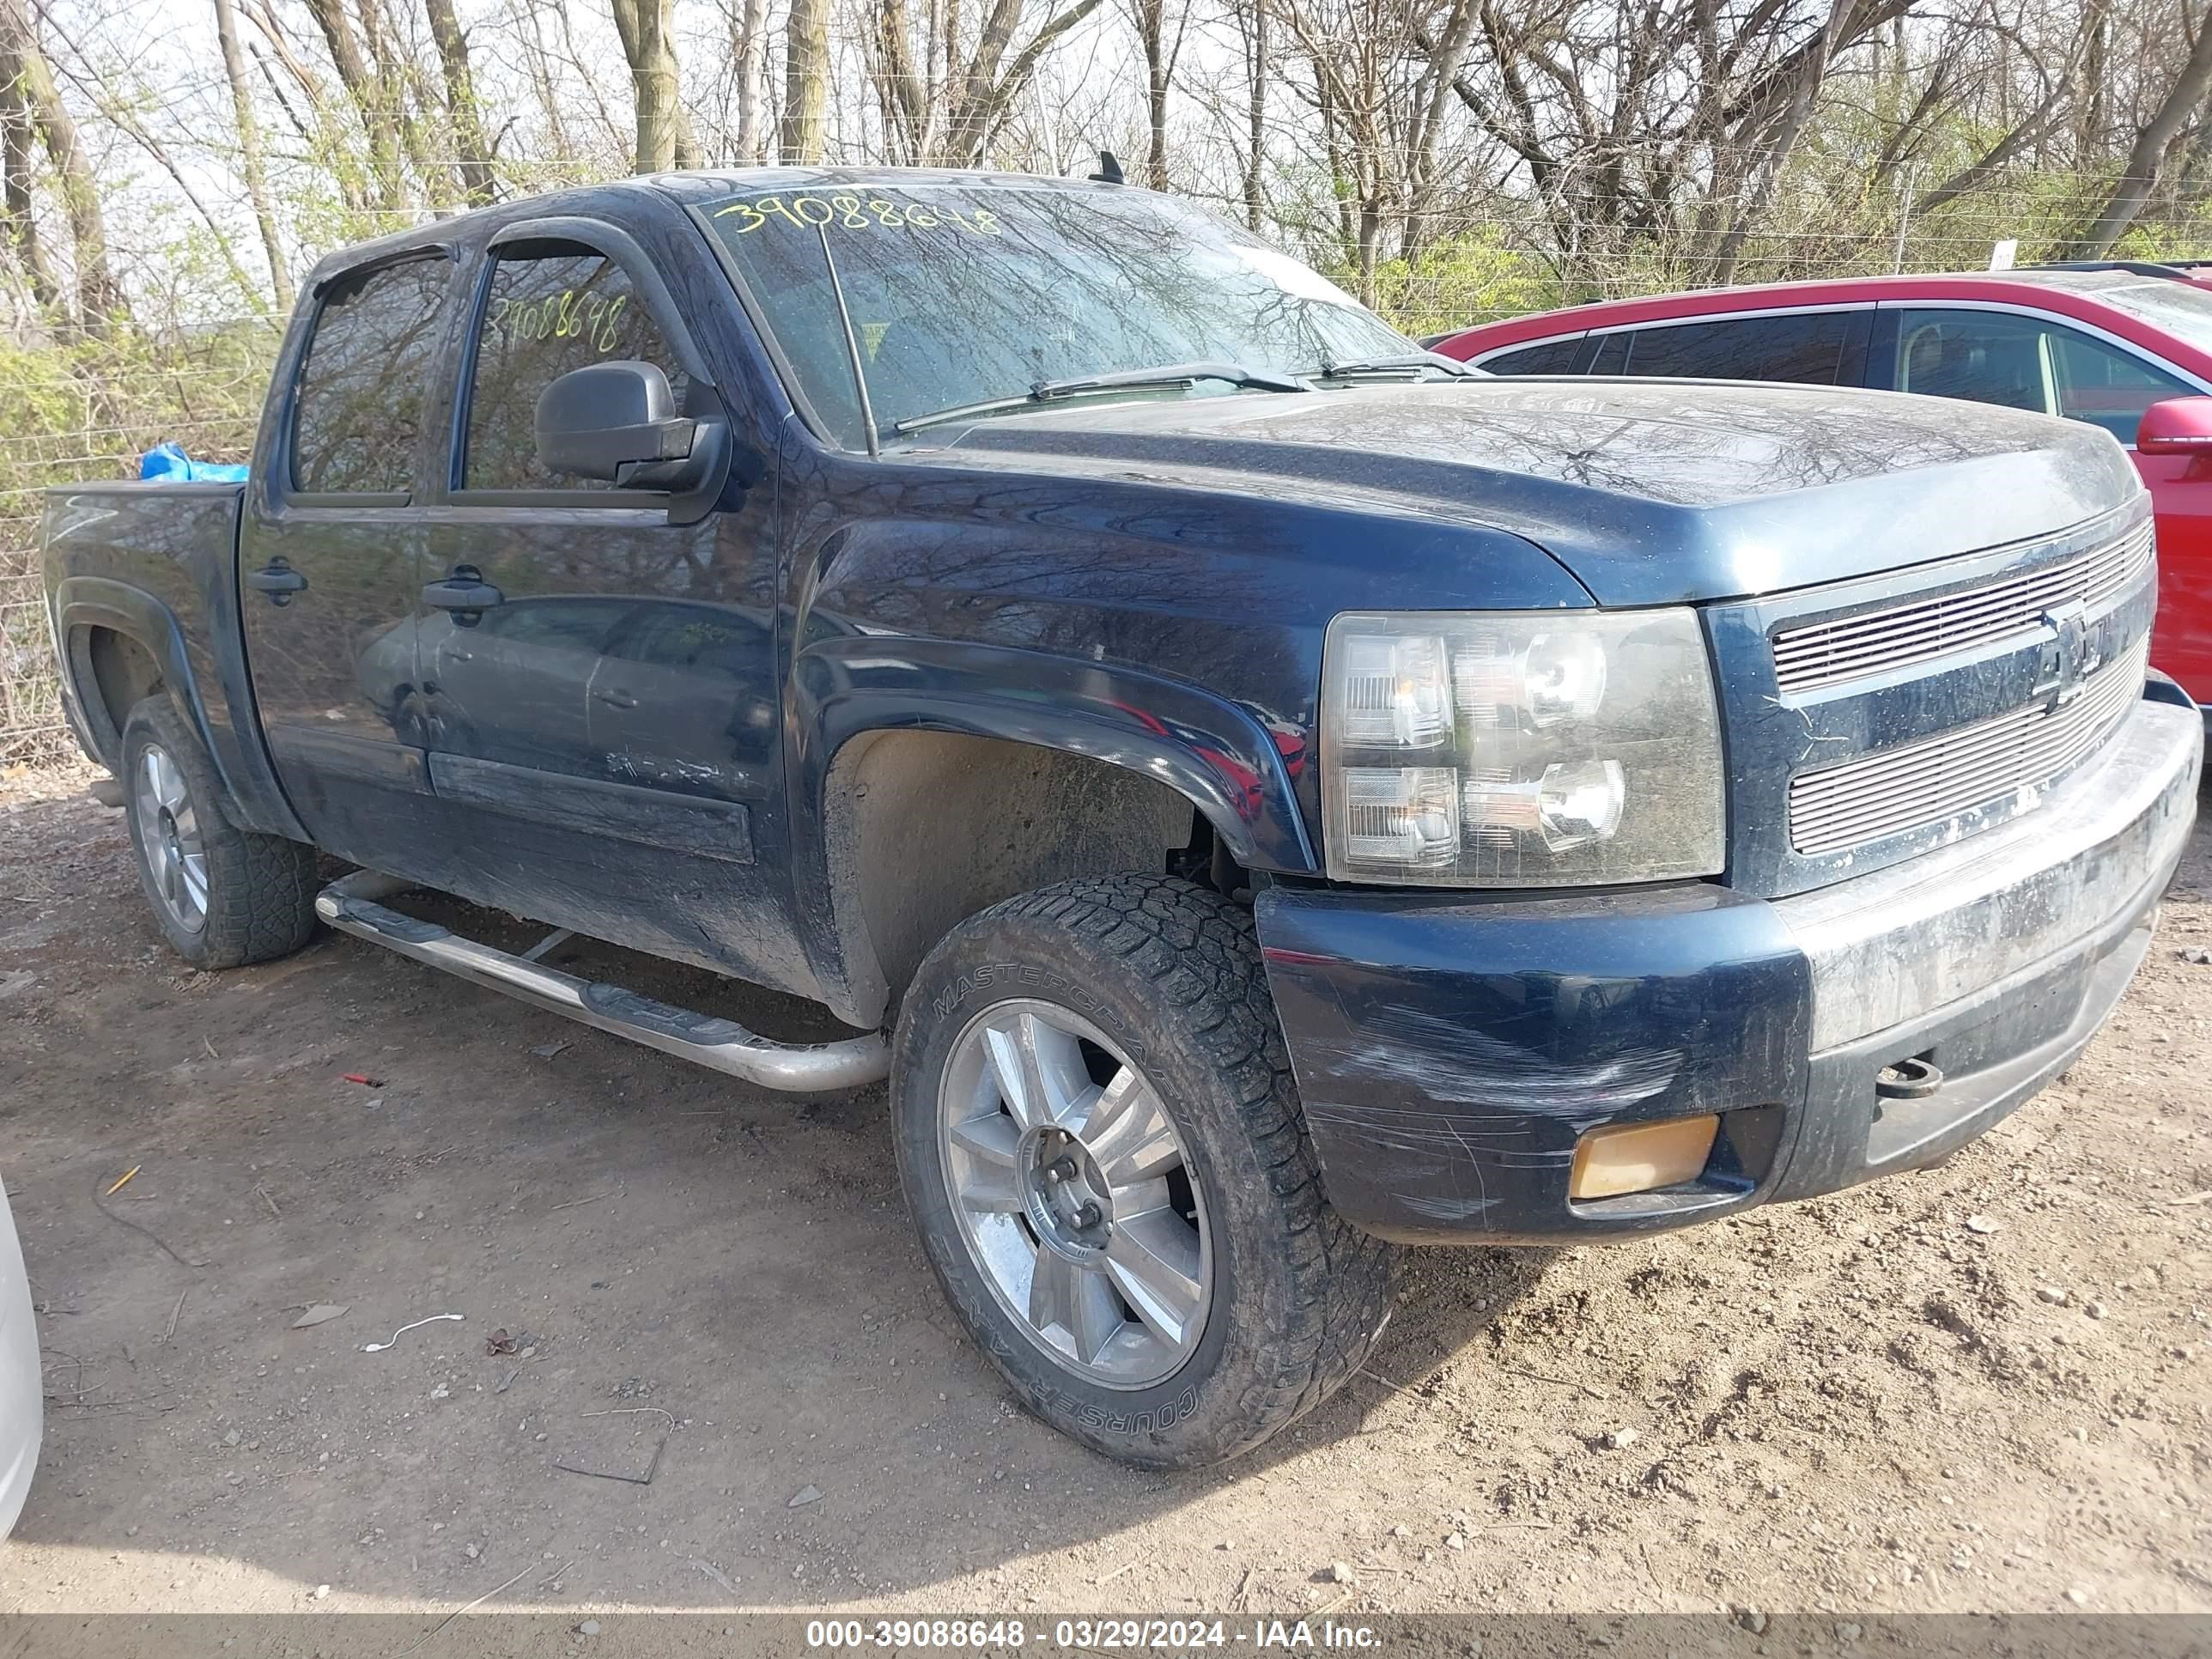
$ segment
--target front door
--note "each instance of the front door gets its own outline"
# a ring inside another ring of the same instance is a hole
[[[426,409],[438,374],[456,266],[440,251],[334,277],[322,287],[296,375],[289,424],[273,436],[268,471],[250,487],[240,535],[240,600],[255,701],[279,779],[300,820],[320,846],[355,861],[377,866],[420,837],[430,805],[417,672],[417,596],[422,586],[422,516],[417,487],[426,453]]]
[[[708,398],[706,367],[641,247],[620,231],[562,221],[557,234],[504,232],[483,270],[450,493],[426,532],[427,582],[442,588],[421,634],[431,783],[452,825],[453,865],[438,884],[553,924],[774,984],[788,984],[793,953],[783,895],[754,859],[760,816],[780,807],[781,768],[773,623],[776,569],[771,483],[726,492],[718,509],[691,523],[671,523],[667,498],[547,470],[535,445],[534,406],[546,386],[567,371],[612,358],[653,362],[695,410]]]

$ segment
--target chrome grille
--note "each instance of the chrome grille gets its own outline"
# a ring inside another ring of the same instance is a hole
[[[2106,668],[2087,678],[2073,701],[2051,709],[2038,702],[1987,720],[1796,776],[1789,786],[1791,847],[1800,854],[1823,854],[1951,817],[2057,777],[2094,749],[2141,696],[2148,665],[2148,642],[2145,638]]]
[[[1976,588],[1779,632],[1773,641],[1778,687],[1784,694],[1803,692],[1930,660],[1965,649],[2036,632],[2045,611],[2075,599],[2093,607],[2130,585],[2150,563],[2154,554],[2154,526],[2148,520],[2110,544],[2059,564]]]

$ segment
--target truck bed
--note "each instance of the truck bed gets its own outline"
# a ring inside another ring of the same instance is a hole
[[[260,753],[241,645],[235,555],[244,483],[151,483],[118,480],[58,487],[46,491],[44,511],[44,581],[56,615],[60,646],[85,676],[95,630],[107,627],[154,641],[161,672],[196,688],[198,705],[193,712],[219,768],[242,806],[261,817],[270,775]],[[117,734],[101,710],[70,710],[95,757],[112,766]]]

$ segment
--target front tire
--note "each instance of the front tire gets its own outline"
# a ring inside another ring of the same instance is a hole
[[[122,733],[122,783],[125,812],[141,882],[166,939],[192,965],[210,970],[280,957],[301,948],[314,932],[315,849],[282,837],[240,830],[225,817],[221,782],[201,744],[166,696],[156,694],[139,702],[126,719]]]
[[[1278,1432],[1340,1387],[1363,1360],[1389,1314],[1397,1249],[1353,1230],[1328,1208],[1295,1093],[1249,914],[1214,893],[1178,878],[1123,877],[1066,881],[1001,902],[955,928],[927,958],[906,994],[895,1039],[892,1096],[901,1179],[932,1266],[970,1334],[1036,1416],[1103,1453],[1146,1468],[1188,1468],[1235,1456]]]

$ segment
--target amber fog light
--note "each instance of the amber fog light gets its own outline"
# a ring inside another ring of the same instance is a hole
[[[1705,1115],[1601,1128],[1582,1136],[1576,1147],[1571,1174],[1570,1197],[1575,1200],[1599,1199],[1650,1190],[1692,1180],[1703,1170],[1717,1134],[1718,1116]]]

